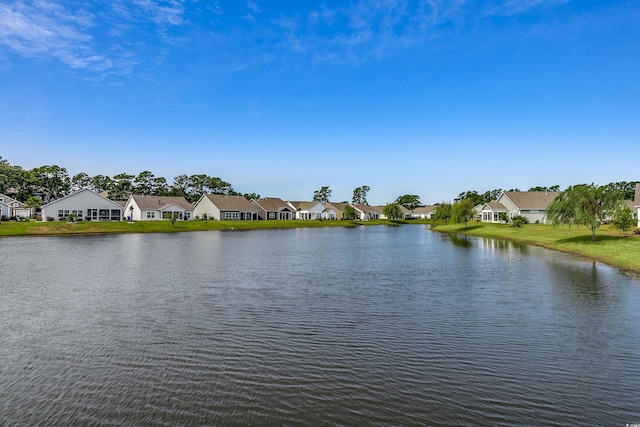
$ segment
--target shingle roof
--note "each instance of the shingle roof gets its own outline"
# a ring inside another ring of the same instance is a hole
[[[436,207],[434,206],[422,206],[424,207],[419,207],[414,209],[413,212],[416,214],[428,214],[433,213],[436,209]]]
[[[248,201],[245,197],[241,196],[235,196],[215,194],[206,194],[205,197],[207,197],[216,207],[222,211],[228,211],[257,212],[257,207],[253,204]]]
[[[487,203],[484,205],[493,211],[505,211],[507,210],[505,206],[495,201],[491,201]]]
[[[551,202],[558,196],[559,192],[550,192],[540,191],[524,192],[510,191],[503,194],[510,199],[517,207],[519,209],[546,209]]]
[[[640,183],[636,183],[634,199],[634,204],[636,207],[640,207]]]
[[[308,210],[315,206],[321,202],[311,202],[291,201],[293,202],[288,202],[297,210]]]
[[[268,198],[254,199],[252,201],[258,205],[266,211],[273,212],[280,212],[286,210],[292,211],[290,206],[280,198],[272,198],[266,197]]]
[[[131,196],[141,210],[147,211],[152,210],[160,210],[167,206],[172,205],[178,206],[189,211],[193,210],[193,206],[183,197],[173,196],[163,196],[141,195],[133,195]]]

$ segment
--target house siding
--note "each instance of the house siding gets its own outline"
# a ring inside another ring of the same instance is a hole
[[[90,190],[81,190],[81,191],[49,203],[42,207],[42,215],[43,221],[47,221],[49,217],[58,220],[66,220],[66,214],[76,213],[77,214],[81,211],[80,217],[84,219],[89,218],[92,220],[122,220],[123,216],[122,207],[113,201],[109,200]]]

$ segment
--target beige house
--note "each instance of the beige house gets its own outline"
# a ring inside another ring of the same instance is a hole
[[[0,203],[5,203],[8,207],[6,214],[4,209],[2,212],[4,216],[13,217],[23,217],[28,218],[32,216],[32,210],[25,205],[24,203],[17,200],[4,194],[0,194]]]
[[[343,215],[345,208],[349,204],[345,202],[328,202],[324,204],[325,210],[323,213],[323,218],[331,220],[343,220]]]
[[[193,219],[193,207],[184,197],[168,196],[134,195],[130,195],[124,206],[124,216],[130,220],[140,221],[141,220],[157,220],[170,219],[174,216],[179,220],[189,220]]]
[[[206,218],[216,220],[258,220],[258,207],[242,196],[237,196],[214,194],[203,194],[194,206],[193,212],[194,218]]]
[[[413,217],[419,219],[431,219],[433,215],[434,215],[436,210],[436,206],[422,206],[424,207],[419,207],[414,209],[412,213]]]
[[[251,199],[250,202],[256,205],[258,209],[258,218],[264,220],[291,220],[295,219],[295,211],[291,206],[279,198],[262,198],[258,199]]]
[[[546,223],[546,210],[549,204],[558,196],[558,192],[539,191],[529,192],[510,191],[501,193],[498,199],[485,204],[481,210],[481,222],[504,222],[509,221],[515,216],[522,216],[528,218],[530,223]]]

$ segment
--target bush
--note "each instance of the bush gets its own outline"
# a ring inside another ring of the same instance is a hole
[[[640,235],[640,228],[639,228],[635,230],[634,231],[633,233],[637,235]]]
[[[49,216],[48,218],[47,216],[47,221],[54,221],[54,218]]]
[[[0,217],[0,221],[7,221],[10,219],[7,216],[3,215]]]
[[[512,226],[518,228],[525,224],[529,224],[529,219],[526,217],[519,215],[512,217],[511,222],[512,222]]]

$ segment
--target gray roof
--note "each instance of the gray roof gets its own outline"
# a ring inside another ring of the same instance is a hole
[[[436,211],[436,206],[421,206],[423,207],[418,207],[413,210],[414,213],[417,214],[430,214]]]
[[[500,203],[494,200],[489,202],[485,204],[482,210],[485,210],[485,206],[486,207],[493,211],[507,211],[506,207]]]
[[[638,183],[636,183],[634,199],[634,206],[639,207],[640,207],[640,182]]]
[[[312,202],[294,201],[290,201],[292,202],[288,202],[297,210],[308,210],[312,208],[318,204],[323,204],[319,202]]]
[[[503,194],[510,199],[514,203],[518,209],[546,209],[551,202],[558,196],[558,192],[535,191],[527,192],[510,191]]]
[[[193,206],[183,197],[175,196],[163,196],[141,195],[133,195],[131,196],[141,210],[147,211],[154,210],[161,210],[167,206],[174,205],[186,210],[191,211],[193,210]]]
[[[243,196],[237,196],[214,194],[207,194],[202,197],[206,197],[221,211],[255,212],[258,211],[256,206],[250,202]]]
[[[292,211],[292,208],[285,202],[279,198],[271,198],[267,197],[267,198],[256,199],[252,199],[252,202],[258,205],[264,210],[268,212],[279,212],[289,210],[287,211]]]

